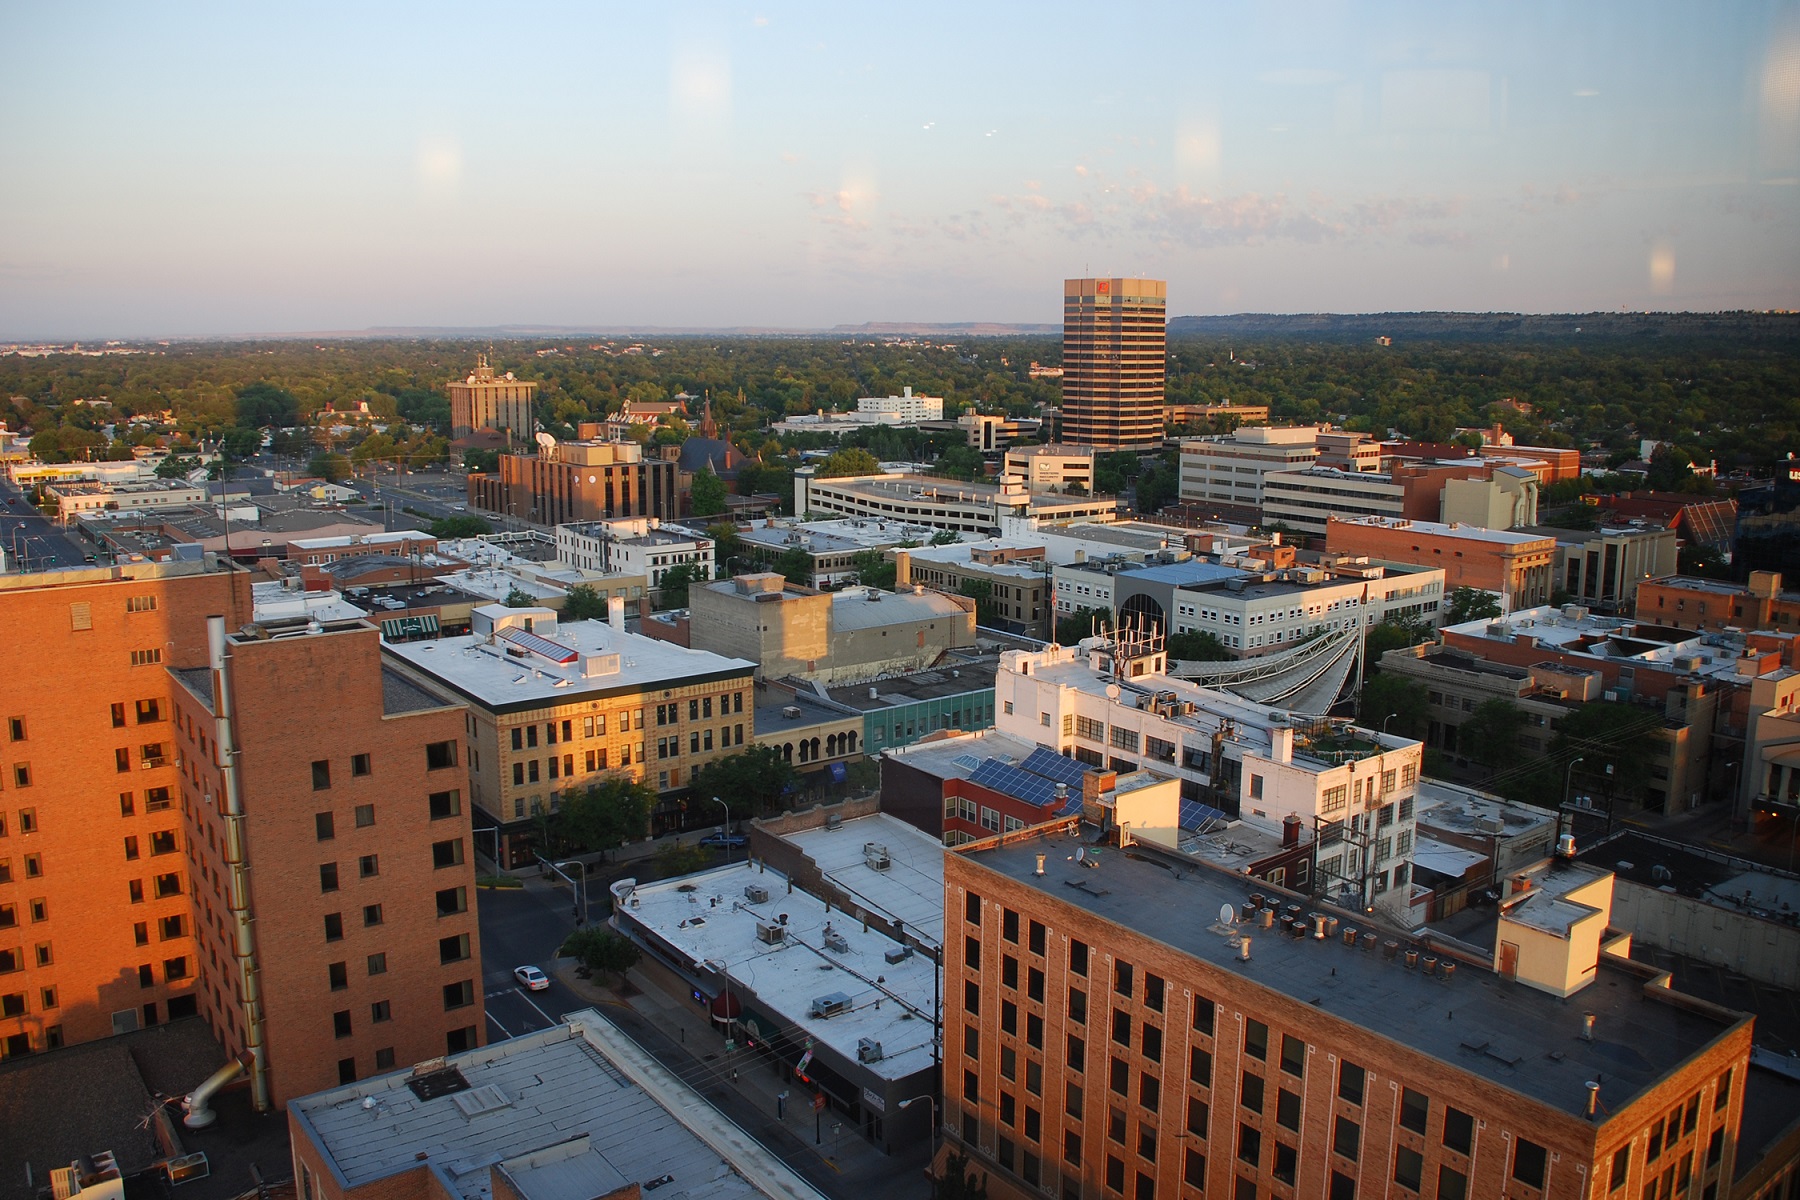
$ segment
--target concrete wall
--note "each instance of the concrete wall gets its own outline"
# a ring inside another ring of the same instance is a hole
[[[759,678],[777,678],[810,672],[831,657],[830,596],[806,590],[786,590],[766,576],[743,576],[723,586],[693,588],[690,592],[690,644],[695,648],[760,663]]]
[[[1788,988],[1800,987],[1800,928],[1743,914],[1694,898],[1620,879],[1615,889],[1612,924],[1616,928],[1629,930],[1637,942],[1728,968],[1751,979]]]

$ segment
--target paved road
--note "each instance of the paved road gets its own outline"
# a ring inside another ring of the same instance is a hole
[[[4,551],[8,569],[21,568],[27,570],[42,570],[63,567],[79,567],[86,564],[86,556],[95,552],[94,547],[85,543],[30,507],[22,491],[4,480],[0,480],[0,550]]]

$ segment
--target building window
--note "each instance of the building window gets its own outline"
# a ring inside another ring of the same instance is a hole
[[[328,760],[318,760],[311,763],[312,790],[327,790],[330,786],[330,769]]]
[[[1400,1124],[1406,1129],[1422,1134],[1426,1131],[1429,1111],[1429,1099],[1426,1095],[1405,1087],[1402,1091],[1400,1118]]]
[[[319,866],[320,889],[322,893],[329,893],[339,890],[339,879],[337,863],[325,863]]]
[[[427,770],[451,768],[457,766],[457,743],[451,740],[432,743],[426,746]]]
[[[333,1013],[333,1022],[334,1036],[339,1039],[351,1036],[352,1028],[351,1013],[347,1010],[341,1010]]]
[[[326,941],[331,942],[341,940],[343,936],[343,927],[342,916],[339,912],[324,915],[323,922]]]
[[[1472,1147],[1474,1124],[1472,1115],[1452,1107],[1446,1106],[1442,1141],[1444,1146],[1463,1154],[1468,1154]]]
[[[375,810],[373,804],[363,804],[355,807],[354,813],[355,825],[359,828],[372,827],[375,823]]]
[[[466,912],[466,892],[464,887],[454,887],[436,891],[436,905],[438,917]]]
[[[379,864],[378,855],[371,854],[359,857],[359,873],[361,878],[371,878],[379,875]]]
[[[352,755],[352,775],[358,777],[371,775],[371,755],[366,753]]]
[[[391,1019],[391,1008],[389,1000],[381,1000],[371,1004],[371,1022],[375,1024],[385,1023]]]
[[[330,812],[315,813],[315,820],[316,840],[321,842],[335,839],[334,815]]]
[[[1366,1073],[1362,1067],[1347,1060],[1341,1060],[1339,1071],[1338,1094],[1341,1099],[1360,1106],[1363,1101]]]
[[[1335,1119],[1333,1139],[1333,1150],[1338,1154],[1352,1161],[1357,1161],[1360,1147],[1360,1125],[1339,1114]]]
[[[1515,1142],[1511,1175],[1512,1179],[1533,1188],[1542,1188],[1547,1160],[1547,1152],[1544,1146],[1519,1137]]]
[[[444,1009],[448,1011],[474,1004],[474,990],[472,981],[465,980],[443,986]]]
[[[385,953],[376,953],[368,956],[366,966],[368,975],[373,976],[385,974],[387,970],[387,966]]]
[[[462,839],[452,839],[433,843],[432,849],[434,869],[438,869],[460,865],[465,859]]]
[[[433,793],[428,798],[430,819],[435,820],[448,818],[460,815],[460,793],[453,790]]]
[[[1399,1146],[1396,1151],[1394,1181],[1412,1192],[1420,1192],[1423,1173],[1423,1157],[1418,1151],[1405,1146]]]
[[[1260,1061],[1267,1061],[1269,1031],[1267,1025],[1259,1021],[1247,1018],[1245,1023],[1244,1050],[1247,1055]]]
[[[1303,1077],[1306,1057],[1306,1044],[1300,1039],[1284,1034],[1282,1038],[1281,1068],[1284,1072],[1297,1078]]]
[[[328,964],[328,982],[331,991],[342,990],[348,988],[347,963],[339,961]]]
[[[363,911],[365,927],[380,926],[383,922],[383,907],[380,903],[365,906]]]
[[[445,964],[467,960],[470,956],[470,942],[469,935],[465,933],[439,939],[440,963]]]

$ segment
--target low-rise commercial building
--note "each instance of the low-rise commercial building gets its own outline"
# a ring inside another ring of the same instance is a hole
[[[556,530],[557,560],[581,570],[609,574],[642,575],[653,590],[661,587],[664,574],[677,566],[692,567],[694,580],[712,579],[715,565],[713,540],[678,526],[666,526],[656,517],[632,517],[558,525]]]
[[[559,622],[553,609],[488,606],[474,610],[471,635],[384,646],[390,662],[405,676],[456,695],[469,706],[467,782],[481,837],[495,836],[504,867],[528,863],[535,816],[559,809],[563,792],[610,775],[647,783],[662,796],[647,834],[681,827],[677,800],[695,768],[749,744],[754,714],[753,662],[685,648],[625,631],[622,601],[614,599],[611,621]]]
[[[1029,488],[1036,490],[1054,490],[1072,494],[1094,491],[1094,454],[1093,448],[1053,444],[1015,446],[1006,450],[1001,472],[1023,480]]]
[[[514,1200],[635,1199],[672,1184],[680,1195],[716,1197],[720,1200],[819,1200],[820,1194],[674,1074],[655,1061],[596,1009],[567,1013],[557,1024],[469,1053],[455,1054],[304,1097],[290,1107],[296,1193],[304,1200],[377,1200],[400,1195],[452,1200]]]
[[[1575,530],[1544,526],[1520,527],[1519,533],[1552,537],[1556,544],[1556,559],[1553,576],[1556,587],[1578,603],[1598,611],[1625,613],[1634,611],[1640,585],[1655,578],[1673,575],[1678,568],[1678,538],[1674,530],[1666,528],[1607,526],[1592,530]]]
[[[879,675],[927,669],[949,650],[975,645],[975,602],[906,585],[891,592],[860,586],[826,594],[790,583],[776,573],[744,575],[691,588],[687,641],[693,648],[756,662],[760,679],[792,677],[829,683],[871,679]]]
[[[1180,444],[1180,496],[1186,502],[1245,520],[1259,520],[1264,501],[1264,483],[1269,474],[1304,469],[1319,460],[1318,430],[1315,426],[1242,428],[1227,436],[1183,440]]]
[[[786,762],[793,764],[802,777],[822,775],[833,783],[845,783],[848,764],[863,758],[862,718],[853,711],[824,700],[808,689],[773,683],[757,687],[753,727],[753,744],[772,748]]]
[[[1227,402],[1214,404],[1167,401],[1164,407],[1165,424],[1173,426],[1207,426],[1216,431],[1223,429],[1228,431],[1238,426],[1259,425],[1269,421],[1270,410],[1267,405]]]
[[[920,585],[935,592],[967,597],[985,592],[989,611],[976,617],[995,628],[1047,640],[1053,629],[1054,612],[1051,601],[1049,567],[1046,544],[1037,539],[1000,537],[955,545],[894,550],[897,586]]]
[[[914,424],[920,421],[943,419],[944,402],[942,397],[915,395],[911,387],[906,385],[901,396],[860,397],[857,402],[857,414],[869,416],[882,423]]]
[[[1004,481],[998,484],[961,482],[898,474],[833,478],[817,478],[815,467],[802,467],[795,472],[795,513],[802,515],[830,515],[897,520],[961,532],[987,534],[1001,528],[1003,517],[1029,517],[1044,521],[1075,520],[1112,520],[1119,514],[1117,497],[1104,496],[1081,497],[1030,491],[1022,482]]]
[[[974,730],[992,726],[994,714],[993,683],[997,669],[997,655],[971,650],[949,652],[932,669],[890,674],[867,683],[839,685],[828,690],[834,703],[862,713],[862,745],[870,755],[909,744],[940,730]]]
[[[822,590],[859,582],[860,562],[866,554],[892,548],[906,542],[922,545],[941,532],[928,525],[906,521],[855,517],[830,520],[804,521],[778,518],[739,524],[739,557],[767,569],[795,551],[806,555],[809,564],[805,579],[797,581]]]
[[[1783,576],[1777,571],[1752,571],[1746,584],[1677,575],[1644,580],[1638,586],[1636,611],[1639,621],[1691,630],[1759,630],[1791,633],[1800,629],[1800,592],[1783,589]]]
[[[292,539],[288,543],[289,561],[307,565],[325,565],[352,558],[370,556],[391,556],[403,559],[422,558],[436,554],[439,548],[438,539],[422,531],[405,530],[383,531],[329,537]]]
[[[146,512],[187,508],[202,503],[207,496],[204,488],[177,480],[159,479],[132,479],[120,482],[49,482],[44,485],[45,494],[56,501],[59,519],[66,521],[85,513]]]
[[[1466,587],[1490,592],[1499,599],[1503,612],[1547,604],[1556,583],[1553,573],[1557,551],[1554,539],[1542,532],[1485,528],[1462,524],[1388,518],[1353,519],[1332,515],[1324,532],[1327,552],[1367,557],[1372,562],[1441,568],[1445,593]]]

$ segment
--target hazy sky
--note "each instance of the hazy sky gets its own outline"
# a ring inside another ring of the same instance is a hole
[[[1060,279],[1086,273],[1167,277],[1172,312],[1800,307],[1800,4],[1749,0],[1522,3],[1015,4],[619,5],[82,4],[0,0],[0,337],[219,334],[407,325],[818,326],[869,321],[1060,321]]]

